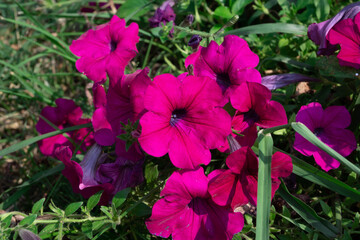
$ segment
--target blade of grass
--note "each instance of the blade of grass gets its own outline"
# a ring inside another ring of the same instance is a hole
[[[84,128],[90,127],[93,125],[90,123],[86,123],[88,124],[85,124],[74,126],[67,128],[51,132],[25,140],[11,146],[0,151],[0,157],[11,153],[23,148],[26,146],[27,146],[43,139],[67,132],[68,132]]]
[[[258,24],[232,30],[229,31],[223,34],[222,35],[222,36],[229,35],[242,35],[257,34],[278,33],[287,33],[299,35],[306,35],[307,33],[307,28],[304,26],[295,24],[281,23],[265,23],[263,24]]]
[[[259,133],[259,158],[258,181],[257,209],[256,222],[256,240],[264,240],[269,239],[269,220],[270,216],[271,194],[271,160],[273,148],[273,141],[270,133],[264,134],[262,129]]]
[[[292,158],[293,166],[293,173],[309,181],[319,185],[327,188],[335,192],[344,196],[349,197],[355,200],[360,202],[360,191],[354,189],[348,185],[341,181],[333,177],[319,169],[314,167],[302,160],[293,155],[292,155],[275,147],[274,148],[275,151],[279,151],[288,155]]]
[[[330,238],[334,238],[339,234],[338,229],[325,219],[318,216],[315,211],[303,202],[289,193],[286,187],[283,182],[282,182],[279,189],[278,188],[278,192],[283,199],[289,204],[291,208],[295,211],[307,222],[316,229],[321,232],[327,237]]]
[[[0,20],[6,21],[15,24],[17,24],[24,27],[30,28],[38,32],[39,32],[49,39],[52,42],[60,48],[64,50],[65,52],[69,53],[70,56],[72,56],[72,54],[73,53],[69,52],[69,47],[65,42],[51,34],[51,33],[44,29],[27,23],[26,22],[18,21],[0,16]]]
[[[360,175],[360,168],[355,165],[331,148],[324,143],[318,138],[303,124],[299,122],[292,122],[291,125],[293,129],[307,140],[327,153],[332,157],[339,161],[339,162],[343,164],[351,170]]]

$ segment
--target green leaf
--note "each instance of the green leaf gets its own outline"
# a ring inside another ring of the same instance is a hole
[[[45,201],[45,198],[43,198],[41,199],[34,204],[32,208],[32,214],[37,214],[41,209],[42,208]]]
[[[256,239],[261,240],[265,239],[269,239],[269,232],[270,234],[269,225],[270,212],[271,198],[271,160],[273,149],[273,142],[271,134],[263,134],[263,129],[259,133],[259,158],[258,181],[257,209],[256,226]]]
[[[67,216],[73,214],[75,212],[82,206],[83,202],[75,202],[70,204],[66,207],[65,211],[65,215]]]
[[[150,216],[152,211],[150,207],[142,202],[140,203],[136,206],[133,209],[131,213],[132,214],[138,217]]]
[[[241,15],[243,12],[246,6],[252,2],[252,0],[237,0],[232,4],[231,9],[232,14],[237,15]]]
[[[93,235],[92,228],[92,223],[91,221],[87,221],[83,223],[81,227],[81,231],[90,239],[92,239]]]
[[[19,224],[20,226],[29,225],[33,223],[36,219],[37,218],[37,214],[34,214],[30,215],[26,217],[22,220],[21,220]]]
[[[128,0],[123,4],[121,5],[116,14],[118,16],[125,19],[125,21],[127,21],[131,19],[135,20],[139,20],[139,17],[148,12],[148,10],[144,9],[153,3],[147,0]]]
[[[10,226],[12,217],[13,217],[13,214],[9,214],[8,216],[1,220],[1,224],[0,228],[6,229],[7,228]]]
[[[86,123],[88,124],[85,124],[74,126],[67,128],[62,129],[51,132],[38,136],[25,140],[11,146],[0,151],[0,157],[1,157],[16,151],[39,141],[56,135],[65,133],[84,128],[90,127],[93,125],[90,123]]]
[[[330,12],[330,7],[328,1],[329,0],[315,0],[314,3],[315,3],[316,11],[316,15],[319,20],[322,21],[326,20]]]
[[[327,205],[324,201],[320,200],[320,204],[323,211],[328,217],[332,218],[333,216],[332,210],[331,209],[328,204]]]
[[[99,203],[101,196],[103,192],[104,191],[100,191],[96,193],[88,199],[87,206],[87,212],[89,212]]]
[[[266,24],[261,24],[253,25],[236,29],[228,31],[227,32],[223,34],[223,36],[228,35],[242,35],[257,34],[278,33],[287,33],[299,35],[306,35],[307,33],[307,28],[304,26],[295,24],[281,23],[264,23]]]
[[[147,183],[150,183],[157,179],[159,174],[158,167],[158,165],[153,163],[154,162],[149,162],[145,167],[145,174],[144,172],[145,178]]]
[[[232,18],[233,16],[233,15],[230,11],[228,7],[222,6],[220,6],[216,8],[214,12],[214,15],[219,17],[222,18],[227,19],[227,20]]]
[[[117,208],[122,205],[125,201],[127,197],[127,196],[131,190],[131,188],[127,188],[125,189],[124,189],[117,193],[115,195],[113,198],[112,203],[114,204],[115,208]]]
[[[327,153],[332,157],[339,161],[341,163],[348,167],[351,170],[357,173],[358,174],[360,174],[360,168],[359,168],[334,150],[328,146],[324,143],[318,138],[303,124],[299,122],[292,122],[291,125],[295,131],[305,138],[307,140]]]
[[[39,236],[54,232],[55,232],[55,231],[58,227],[59,224],[57,223],[52,223],[54,224],[49,224],[47,225],[40,231]]]
[[[315,211],[303,202],[289,193],[285,185],[282,183],[279,188],[278,192],[283,199],[289,204],[291,208],[297,212],[303,219],[316,229],[324,234],[326,237],[331,238],[335,238],[339,232],[337,228],[335,227],[329,222],[322,218],[317,215]]]
[[[274,147],[274,150],[282,152],[288,155],[292,158],[293,166],[293,173],[309,181],[319,185],[327,188],[344,196],[349,197],[356,201],[360,201],[360,192],[341,181],[318,169],[314,167],[302,160],[278,148]]]

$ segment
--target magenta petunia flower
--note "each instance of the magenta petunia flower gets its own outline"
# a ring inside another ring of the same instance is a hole
[[[353,133],[349,130],[344,128],[349,126],[351,122],[351,117],[345,106],[331,106],[323,110],[321,103],[314,102],[301,107],[296,116],[296,121],[304,124],[323,142],[343,156],[348,156],[357,146],[356,139]],[[339,167],[340,163],[329,155],[308,141],[299,134],[295,133],[294,149],[295,149],[305,156],[313,156],[316,162],[323,170],[328,171]]]
[[[78,71],[85,74],[90,79],[96,82],[102,82],[106,80],[106,72],[111,78],[118,79],[123,75],[125,67],[129,62],[137,53],[136,43],[139,41],[138,30],[138,25],[135,23],[131,23],[127,28],[125,25],[125,20],[114,15],[111,19],[110,22],[99,26],[94,30],[89,30],[78,39],[73,41],[70,47],[72,53],[80,57],[75,64]]]
[[[91,119],[82,119],[82,110],[71,100],[59,98],[60,99],[55,100],[57,107],[53,107],[47,106],[41,111],[41,115],[59,129],[61,129],[73,126],[89,123]],[[40,150],[43,154],[49,156],[53,155],[56,148],[60,146],[69,146],[73,151],[76,147],[72,143],[79,144],[84,140],[81,146],[82,150],[86,151],[87,148],[93,144],[93,133],[88,133],[92,130],[88,128],[84,128],[78,130],[66,133],[67,138],[61,134],[41,140],[38,143]],[[41,134],[47,133],[58,130],[49,124],[43,119],[39,117],[39,121],[36,125],[36,130]]]
[[[205,240],[210,239],[225,240],[232,239],[233,235],[242,230],[244,224],[244,220],[241,213],[235,213],[227,208],[216,205],[212,200],[208,192],[208,180],[202,168],[198,167],[197,169],[185,171],[175,171],[167,181],[164,188],[160,194],[163,198],[157,201],[153,207],[152,212],[152,216],[146,221],[146,225],[150,233],[167,239],[171,235],[174,240],[180,239],[197,240]]]
[[[238,150],[230,154],[226,159],[226,163],[230,170],[218,169],[211,172],[208,177],[209,179],[209,192],[214,202],[222,206],[230,206],[234,210],[238,207],[249,203],[256,205],[257,203],[258,167],[258,160],[254,152],[248,147],[243,147]],[[277,152],[272,155],[271,170],[272,187],[271,191],[273,197],[280,184],[279,177],[288,177],[292,171],[292,162],[289,156],[280,152]]]
[[[145,113],[144,102],[144,97],[146,89],[150,85],[151,81],[150,77],[148,75],[150,69],[146,68],[145,69],[137,71],[131,74],[125,75],[120,79],[116,80],[111,79],[107,96],[106,116],[112,128],[116,135],[119,135],[123,133],[123,127],[121,123],[127,124],[129,119],[133,123],[140,119],[141,116]]]
[[[114,189],[112,184],[108,183],[100,184],[95,180],[96,169],[96,165],[101,164],[102,161],[106,160],[106,158],[99,159],[101,152],[101,147],[95,144],[87,153],[84,158],[81,164],[71,160],[72,152],[69,147],[63,147],[57,148],[55,153],[55,157],[64,163],[65,167],[62,172],[64,176],[68,179],[71,185],[74,192],[79,193],[85,198],[89,198],[96,193],[102,190],[104,191],[101,197],[99,204],[102,205],[107,205],[112,198],[112,193]]]
[[[257,136],[256,126],[264,128],[268,128],[277,126],[287,124],[287,117],[283,106],[279,103],[275,101],[271,101],[271,91],[264,86],[258,83],[245,82],[235,89],[230,99],[232,106],[237,110],[232,120],[232,128],[238,131],[245,136],[239,136],[233,135],[240,143],[243,146],[252,146]]]
[[[106,94],[104,87],[99,83],[95,83],[93,87],[94,103],[95,110],[91,119],[94,130],[94,139],[99,145],[106,146],[112,146],[115,142],[115,134],[110,123],[107,118],[107,114],[106,105],[107,105]]]
[[[327,36],[327,40],[332,44],[340,44],[341,49],[337,57],[339,60],[339,64],[343,66],[348,66],[353,67],[359,69],[360,67],[360,13],[358,13],[354,19],[345,19],[337,23],[329,32]]]
[[[231,119],[228,113],[217,106],[222,97],[221,90],[214,81],[212,81],[206,77],[198,77],[181,75],[177,78],[169,74],[165,74],[155,77],[153,82],[149,85],[144,98],[144,106],[148,111],[141,117],[140,122],[142,130],[139,142],[144,151],[153,156],[160,157],[168,153],[171,161],[176,167],[183,168],[194,168],[200,164],[209,164],[211,157],[210,150],[223,145],[231,131],[230,125]]]
[[[143,181],[142,167],[144,160],[144,155],[139,153],[136,149],[132,147],[127,151],[125,151],[125,144],[123,143],[123,152],[117,151],[117,155],[111,154],[101,154],[102,150],[100,145],[94,144],[84,157],[80,164],[71,160],[72,151],[67,147],[58,148],[56,152],[56,157],[64,163],[65,167],[62,173],[70,182],[75,193],[80,193],[83,197],[88,198],[99,191],[104,190],[99,204],[103,205],[107,205],[115,194],[123,189],[136,186]]]
[[[315,23],[311,24],[308,28],[308,36],[315,44],[319,45],[319,49],[317,53],[319,55],[330,55],[334,53],[337,49],[337,47],[328,41],[327,36],[329,32],[336,24],[342,20],[347,19],[353,19],[358,12],[360,12],[360,2],[356,2],[345,7],[337,14],[332,18],[323,22],[317,24]]]
[[[221,103],[225,104],[229,101],[229,97],[234,89],[243,82],[256,82],[261,83],[261,75],[255,68],[259,62],[258,56],[250,50],[246,41],[234,35],[228,35],[224,37],[224,42],[219,46],[215,41],[211,41],[208,47],[199,47],[199,50],[186,58],[185,65],[187,68],[191,63],[194,68],[194,76],[206,76],[216,81],[217,84],[221,87],[224,97]]]

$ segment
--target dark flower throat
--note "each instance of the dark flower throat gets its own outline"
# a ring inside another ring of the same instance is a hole
[[[110,46],[111,52],[115,51],[117,47],[117,42],[112,40],[110,43]]]
[[[170,122],[171,125],[173,126],[180,120],[186,116],[186,111],[187,113],[186,109],[182,108],[180,109],[176,109],[172,112]]]
[[[250,109],[249,111],[244,114],[244,121],[248,122],[250,126],[251,125],[254,124],[254,123],[259,121],[260,119],[259,115],[254,111],[256,110]]]
[[[216,81],[221,88],[223,92],[223,93],[230,87],[231,83],[229,75],[226,73],[221,73],[216,75]]]

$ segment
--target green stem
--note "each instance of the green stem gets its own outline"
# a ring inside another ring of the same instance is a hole
[[[282,125],[276,126],[271,128],[263,129],[263,134],[272,133],[278,130],[290,127],[292,125],[290,124],[284,124],[286,125]]]
[[[204,37],[208,38],[212,36],[212,34],[206,32],[194,30],[188,28],[184,28],[179,26],[174,26],[174,30],[175,29],[186,32],[190,34],[194,35],[196,34],[201,36]]]
[[[153,43],[153,39],[155,38],[151,37],[149,45],[147,49],[147,50],[144,60],[142,67],[143,70],[146,66],[148,62],[149,57],[151,49]]]

